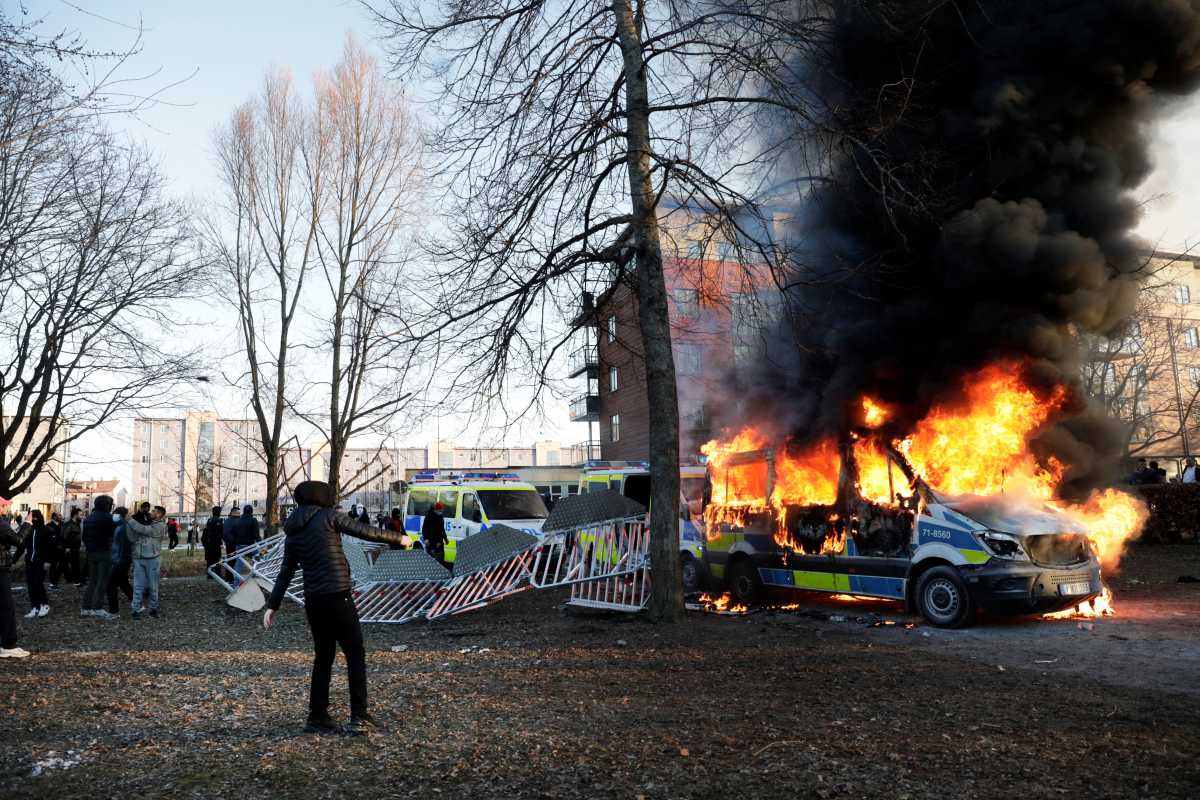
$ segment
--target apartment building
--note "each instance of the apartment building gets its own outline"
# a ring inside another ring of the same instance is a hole
[[[56,434],[57,444],[57,452],[45,464],[25,490],[9,498],[12,504],[10,511],[14,513],[23,513],[35,509],[40,510],[48,517],[51,512],[61,510],[64,496],[65,466],[67,462],[69,447],[62,442],[69,434],[65,425],[59,427]],[[7,416],[2,419],[6,431],[16,424],[17,430],[13,438],[14,442],[21,440],[25,433],[25,428],[21,421]],[[10,464],[14,458],[21,458],[15,447],[9,447],[6,456]],[[43,418],[38,427],[48,432],[50,422],[49,418]],[[35,437],[46,435],[41,431],[35,431]]]
[[[261,509],[266,495],[265,461],[255,443],[256,425],[252,420],[222,419],[209,412],[193,411],[180,418],[140,418],[134,421],[132,444],[132,468],[130,496],[132,502],[148,501],[164,507],[171,513],[203,513],[214,505],[249,504]]]

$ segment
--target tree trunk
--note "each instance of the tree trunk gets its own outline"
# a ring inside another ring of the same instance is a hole
[[[678,403],[669,314],[654,193],[650,175],[651,161],[648,87],[638,24],[629,0],[613,0],[617,31],[623,54],[627,124],[627,166],[631,195],[635,249],[635,270],[640,329],[644,348],[648,406],[651,411],[649,444],[652,485],[651,550],[653,577],[649,614],[654,621],[671,622],[683,619],[683,599],[679,549],[679,432]]]
[[[266,495],[265,500],[266,512],[266,536],[271,536],[278,532],[280,524],[278,509],[280,461],[278,452],[267,455],[266,461]]]

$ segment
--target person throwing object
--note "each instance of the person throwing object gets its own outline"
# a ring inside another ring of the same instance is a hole
[[[298,567],[302,570],[306,615],[313,635],[314,649],[308,716],[304,731],[308,733],[332,733],[339,730],[328,712],[330,678],[336,649],[340,646],[347,662],[350,693],[351,720],[344,730],[351,735],[365,735],[378,727],[368,710],[365,651],[358,615],[351,592],[350,568],[342,548],[341,534],[383,543],[400,543],[402,534],[379,530],[334,511],[335,498],[331,485],[320,481],[304,481],[296,487],[293,496],[297,505],[284,524],[284,559],[263,617],[264,629],[269,630]]]

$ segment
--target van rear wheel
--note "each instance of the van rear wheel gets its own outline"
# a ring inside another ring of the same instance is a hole
[[[926,620],[937,627],[956,628],[969,624],[973,617],[974,609],[969,590],[956,569],[948,566],[936,566],[921,574],[916,593],[918,610]]]
[[[743,558],[732,565],[727,571],[726,580],[731,596],[736,602],[749,606],[757,605],[761,601],[763,590],[763,585],[756,566],[747,558]]]

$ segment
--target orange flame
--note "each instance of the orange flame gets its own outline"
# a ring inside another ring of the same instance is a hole
[[[864,415],[863,420],[866,427],[872,429],[876,429],[883,425],[887,420],[890,412],[876,401],[869,397],[862,397],[862,404]]]

